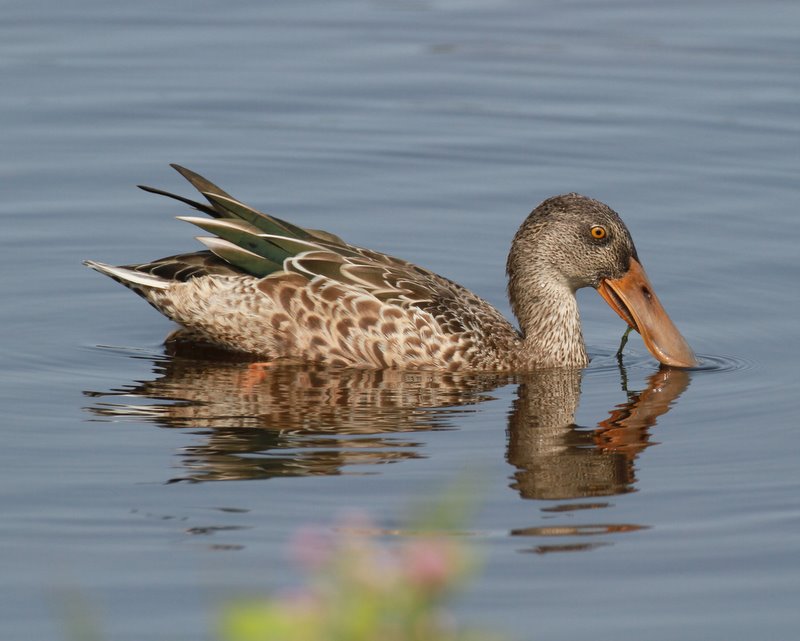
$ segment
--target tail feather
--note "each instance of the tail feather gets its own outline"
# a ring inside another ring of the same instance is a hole
[[[200,211],[201,211],[214,218],[218,218],[223,217],[221,213],[215,209],[197,201],[163,190],[145,185],[136,185],[141,189],[146,192],[164,196],[187,204]]]
[[[227,217],[231,214],[224,208],[213,202],[206,194],[218,195],[226,198],[233,199],[230,195],[213,183],[196,173],[177,164],[169,165],[176,170],[200,192],[209,200],[210,207],[188,198],[156,188],[145,185],[138,185],[139,188],[147,192],[168,197],[185,203],[215,218]]]
[[[197,252],[197,259],[189,254],[170,257],[139,265],[114,266],[94,261],[85,261],[86,265],[108,276],[145,297],[153,290],[167,290],[176,280],[182,282],[196,276],[219,274],[247,274],[259,278],[283,270],[285,261],[309,252],[324,251],[346,257],[363,257],[368,255],[362,250],[349,245],[333,234],[321,231],[304,229],[284,220],[259,211],[231,197],[228,193],[198,174],[179,165],[172,164],[174,168],[200,192],[208,204],[152,187],[140,185],[141,189],[182,202],[208,215],[209,219],[191,216],[177,217],[216,235],[218,238],[199,238],[212,252]]]
[[[221,207],[210,199],[207,194],[218,195],[235,201],[232,196],[202,176],[186,168],[172,162],[170,166],[183,176],[189,182],[202,194],[204,195],[211,205],[219,214],[215,217],[228,215],[224,208]]]
[[[142,272],[126,267],[120,267],[90,260],[84,260],[83,264],[111,278],[137,292],[144,291],[151,289],[167,289],[171,286],[172,281],[147,273]]]

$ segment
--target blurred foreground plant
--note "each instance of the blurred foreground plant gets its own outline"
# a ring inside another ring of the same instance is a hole
[[[464,545],[449,535],[422,530],[405,534],[395,545],[381,544],[376,536],[391,533],[374,527],[363,517],[349,519],[331,532],[308,530],[301,532],[293,542],[294,554],[310,576],[305,588],[267,600],[230,604],[223,617],[221,636],[225,641],[485,641],[498,637],[458,629],[454,620],[443,608],[444,602],[464,581],[473,562]]]

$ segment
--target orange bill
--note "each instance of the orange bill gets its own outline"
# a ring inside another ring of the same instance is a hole
[[[644,270],[640,263],[632,258],[629,270],[621,277],[616,279],[603,279],[598,287],[598,291],[612,309],[628,324],[642,335],[645,344],[651,354],[663,364],[678,367],[692,367],[698,364],[693,351],[673,323],[660,303]]]

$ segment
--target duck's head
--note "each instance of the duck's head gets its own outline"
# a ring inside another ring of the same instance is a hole
[[[522,289],[531,288],[542,291],[568,289],[573,293],[581,287],[594,287],[617,314],[643,337],[645,344],[654,357],[664,364],[679,367],[691,367],[697,364],[694,353],[664,310],[640,262],[630,233],[616,212],[602,202],[573,193],[553,197],[540,204],[529,216],[516,234],[508,262],[509,284],[515,313],[522,319],[525,311],[515,299]]]

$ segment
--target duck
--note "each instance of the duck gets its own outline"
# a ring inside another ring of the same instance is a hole
[[[582,287],[593,287],[629,327],[640,333],[649,352],[663,365],[689,369],[698,363],[693,351],[664,310],[638,257],[631,235],[618,214],[603,202],[573,192],[547,198],[526,217],[513,238],[507,261],[508,295],[518,328],[485,300],[455,282],[408,261],[348,243],[333,233],[302,227],[244,204],[198,174],[179,165],[170,165],[201,193],[206,203],[140,184],[141,189],[182,202],[206,216],[177,216],[209,234],[196,237],[207,249],[162,258],[151,262],[117,266],[87,259],[84,264],[128,287],[200,343],[257,357],[262,361],[310,363],[352,368],[463,371],[521,372],[542,368],[584,368],[589,364],[575,292]]]

